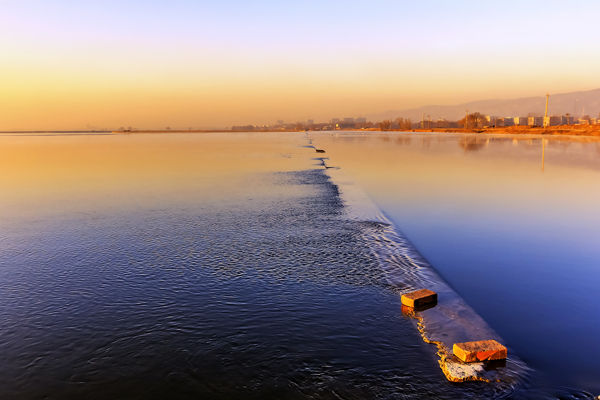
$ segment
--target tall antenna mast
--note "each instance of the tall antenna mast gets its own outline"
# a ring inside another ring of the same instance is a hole
[[[549,94],[548,92],[546,102],[545,115],[544,119],[543,126],[546,127],[549,125],[548,114],[548,104]]]

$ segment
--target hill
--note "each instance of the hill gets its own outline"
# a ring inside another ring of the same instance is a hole
[[[431,115],[432,120],[443,118],[450,120],[458,120],[464,117],[466,109],[470,112],[480,112],[484,114],[505,117],[516,117],[527,116],[529,112],[537,113],[541,116],[544,116],[546,96],[539,96],[505,100],[495,99],[474,101],[455,105],[429,105],[411,109],[399,110],[389,110],[381,113],[366,115],[367,119],[374,122],[386,119],[394,119],[398,117],[410,118],[414,121],[421,120],[422,114]],[[568,113],[580,118],[585,107],[585,113],[596,118],[600,112],[600,89],[587,91],[583,91],[550,95],[548,115],[563,115]]]

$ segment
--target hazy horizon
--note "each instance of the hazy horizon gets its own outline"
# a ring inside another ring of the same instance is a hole
[[[509,99],[588,90],[600,87],[600,55],[594,52],[600,2],[574,1],[567,7],[557,2],[504,2],[503,7],[460,1],[449,4],[439,1],[408,3],[381,1],[368,4],[335,1],[298,3],[262,1],[250,3],[229,0],[218,4],[177,1],[168,3],[132,1],[125,4],[113,1],[86,3],[62,1],[47,4],[40,1],[4,4],[0,22],[1,61],[0,130],[61,130],[129,126],[139,128],[201,128],[251,124],[273,124],[277,119],[296,121],[365,116],[390,110],[416,108],[427,104],[450,105],[485,99]]]

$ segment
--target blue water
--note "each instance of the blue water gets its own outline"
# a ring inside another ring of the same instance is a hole
[[[277,140],[275,136],[237,135],[237,153],[230,137],[147,137],[45,138],[42,147],[31,137],[3,143],[22,155],[10,165],[3,164],[5,187],[11,190],[3,200],[0,246],[0,395],[1,399],[280,398],[421,398],[425,393],[441,399],[495,393],[492,386],[450,387],[436,363],[435,347],[423,343],[412,321],[402,315],[398,292],[387,283],[363,236],[366,225],[343,218],[343,203],[322,169],[315,167],[302,136],[296,135],[274,145],[279,152],[256,150]],[[281,172],[287,160],[296,157],[305,169]],[[64,167],[44,163],[47,152],[60,154]],[[223,150],[204,150],[209,145]]]
[[[133,135],[0,139],[12,152],[0,162],[5,196],[1,199],[0,272],[0,399],[300,398],[410,398],[421,399],[590,397],[583,392],[558,387],[533,370],[509,386],[492,383],[454,384],[447,382],[437,362],[436,347],[423,341],[412,320],[402,314],[398,288],[388,282],[368,239],[377,224],[347,218],[345,201],[314,157],[302,134],[239,134],[231,135]],[[476,298],[472,306],[481,308]]]
[[[443,278],[489,323],[529,366],[566,391],[583,390],[596,395],[600,394],[600,347],[597,342],[600,331],[600,217],[600,141],[592,139],[564,138],[548,138],[544,150],[540,137],[434,134],[342,134],[321,134],[314,139],[320,148],[326,149],[331,163],[339,166],[364,189]]]

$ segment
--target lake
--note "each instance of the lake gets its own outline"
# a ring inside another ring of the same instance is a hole
[[[0,184],[0,298],[0,397],[4,399],[203,398],[541,398],[589,398],[597,392],[594,338],[598,330],[597,273],[598,203],[598,143],[548,141],[542,173],[540,140],[439,135],[318,133],[312,144],[305,133],[81,134],[0,135]],[[383,230],[397,230],[396,244],[417,261],[421,255],[444,280],[504,341],[528,367],[509,374],[507,382],[448,383],[439,365],[436,346],[424,342],[413,318],[402,311],[400,296],[415,272],[400,265],[393,271],[386,268],[374,240]],[[313,145],[327,151],[317,155]],[[383,223],[379,213],[394,224]]]

